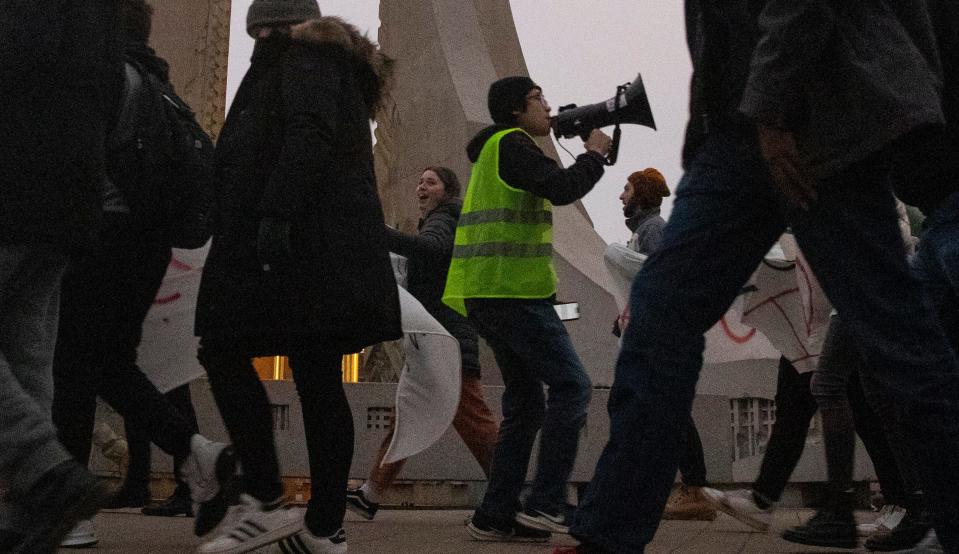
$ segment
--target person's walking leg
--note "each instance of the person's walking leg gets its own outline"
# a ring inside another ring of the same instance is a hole
[[[790,362],[781,356],[779,363],[776,397],[776,418],[757,477],[753,484],[752,491],[759,494],[759,499],[768,505],[778,501],[803,452],[810,422],[817,409],[817,405],[810,391],[811,372],[799,374]]]
[[[647,261],[634,281],[630,301],[631,320],[626,330],[609,401],[610,438],[598,462],[596,472],[576,515],[571,533],[582,541],[616,552],[641,552],[654,535],[677,467],[684,429],[687,424],[704,349],[704,333],[723,315],[785,226],[774,193],[752,139],[726,135],[720,131],[710,134],[678,187],[673,211],[664,230],[662,245]]]
[[[830,547],[852,548],[857,545],[856,523],[853,514],[855,495],[852,482],[855,448],[855,433],[852,414],[846,391],[849,375],[857,369],[860,363],[860,356],[856,346],[845,332],[840,316],[833,316],[826,337],[819,363],[812,377],[811,390],[821,412],[829,489],[827,502],[807,523],[786,530],[782,535],[786,540],[797,543]]]
[[[690,414],[686,428],[682,453],[678,465],[682,481],[679,487],[674,489],[664,509],[662,518],[672,520],[697,520],[710,521],[716,518],[716,509],[705,495],[703,489],[707,483],[707,472],[705,462],[705,455],[699,433],[694,420]]]
[[[66,262],[65,256],[54,248],[31,246],[0,246],[0,406],[0,445],[0,478],[11,485],[0,508],[0,540],[7,551],[26,552],[52,552],[64,534],[78,521],[91,516],[108,499],[109,491],[95,480],[86,468],[75,461],[57,439],[57,432],[52,420],[53,385],[52,368],[58,321],[60,281]]]
[[[819,200],[792,225],[798,241],[824,289],[845,321],[864,358],[864,366],[893,397],[897,422],[902,425],[925,491],[936,516],[936,529],[945,549],[959,550],[959,481],[954,478],[955,467],[959,467],[959,382],[959,369],[955,356],[919,282],[910,275],[898,226],[892,193],[887,186],[888,171],[884,164],[890,155],[883,152],[848,169],[836,177],[821,183]]]
[[[341,354],[324,350],[315,343],[319,340],[311,337],[297,343],[289,358],[303,411],[304,431],[310,466],[311,484],[311,496],[305,517],[305,524],[310,533],[318,537],[329,537],[335,535],[342,527],[347,504],[343,493],[346,489],[350,465],[353,456],[354,438],[352,413],[344,392],[340,370]]]
[[[452,425],[474,457],[485,475],[489,478],[490,472],[490,467],[495,449],[499,429],[499,425],[485,401],[483,393],[483,386],[481,380],[477,378],[463,375],[461,383],[461,393],[460,400]]]

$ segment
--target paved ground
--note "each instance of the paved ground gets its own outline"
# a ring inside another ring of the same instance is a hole
[[[457,510],[382,510],[371,523],[348,513],[346,527],[350,554],[412,553],[421,554],[491,554],[498,553],[521,554],[551,554],[552,546],[576,544],[569,537],[558,535],[550,545],[484,543],[473,541],[467,536],[463,523],[464,517],[471,512]],[[734,520],[722,514],[713,522],[663,522],[654,541],[646,551],[650,554],[681,553],[686,554],[867,552],[863,550],[835,550],[797,545],[781,540],[778,531],[801,522],[811,515],[810,511],[782,510],[775,515],[773,532],[766,534],[751,532]],[[176,554],[193,552],[200,541],[192,535],[192,519],[145,517],[133,510],[105,511],[96,518],[100,543],[97,549],[60,550],[61,554],[71,552],[97,554],[129,553],[142,554]],[[865,512],[858,515],[862,521],[869,521],[873,516]]]

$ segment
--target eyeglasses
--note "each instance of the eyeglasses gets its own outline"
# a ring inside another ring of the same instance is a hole
[[[539,92],[525,98],[528,101],[538,101],[541,105],[545,107],[548,105],[546,99],[542,93]]]

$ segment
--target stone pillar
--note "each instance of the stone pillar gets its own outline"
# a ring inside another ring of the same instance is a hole
[[[165,58],[171,65],[171,79],[178,93],[195,110],[199,124],[215,139],[225,119],[225,98],[230,25],[231,0],[150,0],[155,12],[153,20],[152,45],[161,57]]]

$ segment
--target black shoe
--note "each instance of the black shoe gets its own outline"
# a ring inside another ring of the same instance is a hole
[[[149,489],[145,487],[131,487],[125,483],[117,492],[115,496],[110,500],[104,508],[109,509],[140,508],[149,504],[152,501]]]
[[[907,510],[906,514],[897,526],[887,532],[874,533],[867,538],[864,546],[871,551],[882,551],[887,552],[910,549],[917,545],[926,535],[932,527],[930,515],[921,509]]]
[[[856,524],[851,512],[845,512],[839,513],[833,510],[823,510],[816,513],[805,525],[794,527],[783,532],[782,537],[788,541],[801,544],[819,546],[839,548],[856,548],[858,544]]]
[[[369,501],[361,489],[348,489],[346,495],[346,508],[351,511],[363,517],[368,520],[373,520],[380,504]]]
[[[141,511],[144,515],[150,516],[169,517],[185,516],[188,517],[193,517],[193,509],[191,500],[187,497],[176,494],[161,502],[145,506]]]
[[[54,553],[65,535],[81,520],[90,518],[109,501],[115,491],[104,483],[98,481],[86,468],[72,460],[58,465],[45,474],[24,497],[23,504],[31,523],[31,528],[28,533],[10,552],[14,554],[50,554]]]
[[[572,522],[572,516],[575,511],[576,507],[567,505],[562,509],[553,510],[528,508],[517,513],[515,519],[518,522],[529,527],[557,533],[565,534],[569,534],[569,527]]]
[[[551,536],[550,532],[525,525],[515,520],[495,518],[477,510],[467,526],[468,532],[473,539],[480,541],[509,542],[547,542]]]

